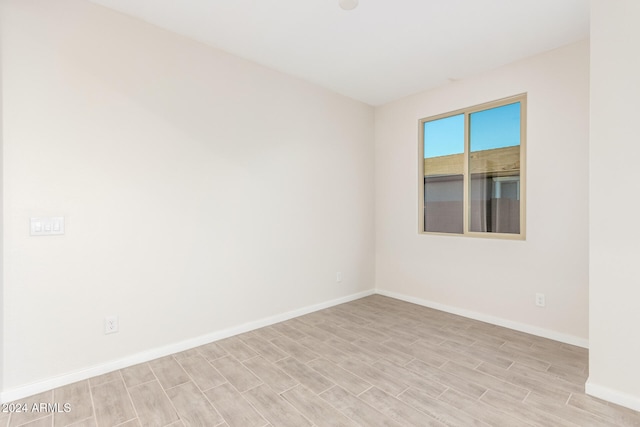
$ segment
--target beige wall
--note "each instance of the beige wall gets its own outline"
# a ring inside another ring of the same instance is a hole
[[[5,392],[33,390],[28,385],[113,363],[134,355],[153,356],[156,349],[273,316],[373,289],[373,108],[81,0],[10,0],[2,2],[2,85],[4,110],[5,288]],[[67,231],[63,237],[28,237],[28,217],[43,215],[65,215]],[[103,317],[118,314],[120,333],[103,335]],[[336,272],[341,271],[345,280],[336,284]]]
[[[640,255],[640,230],[637,225],[638,207],[638,160],[640,156],[640,143],[638,136],[640,56],[640,3],[636,0],[596,0],[592,2],[591,25],[591,123],[590,156],[590,372],[587,388],[588,393],[640,410],[640,273],[637,266]]]
[[[512,64],[470,79],[460,81],[383,106],[376,109],[375,179],[376,199],[376,287],[379,292],[584,346],[588,337],[588,213],[589,45],[584,41]],[[428,235],[418,235],[418,166],[416,161],[419,119],[526,92],[528,96],[527,185],[527,241],[511,241]],[[535,292],[546,294],[546,309],[535,306]]]

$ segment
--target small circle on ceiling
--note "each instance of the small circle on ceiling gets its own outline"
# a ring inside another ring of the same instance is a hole
[[[359,0],[339,0],[339,4],[342,9],[345,10],[351,10],[357,7]]]

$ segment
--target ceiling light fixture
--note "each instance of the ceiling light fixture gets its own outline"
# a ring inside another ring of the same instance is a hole
[[[357,7],[359,0],[339,0],[339,4],[342,9],[345,10],[351,10]]]

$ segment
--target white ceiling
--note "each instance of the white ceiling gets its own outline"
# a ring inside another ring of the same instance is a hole
[[[336,0],[90,0],[277,70],[293,75],[372,105],[378,105],[446,83],[450,79],[459,79],[586,38],[589,31],[589,0],[360,0],[359,6],[351,11],[343,11]]]

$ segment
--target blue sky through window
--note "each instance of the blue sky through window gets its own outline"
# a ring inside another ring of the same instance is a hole
[[[464,114],[460,114],[424,123],[424,157],[429,158],[464,153]]]
[[[520,103],[518,102],[470,114],[470,148],[472,152],[520,145]]]
[[[505,147],[516,146],[520,144],[520,102],[510,104],[470,114],[470,147],[472,152]],[[429,158],[464,153],[464,113],[424,123],[424,157]]]

